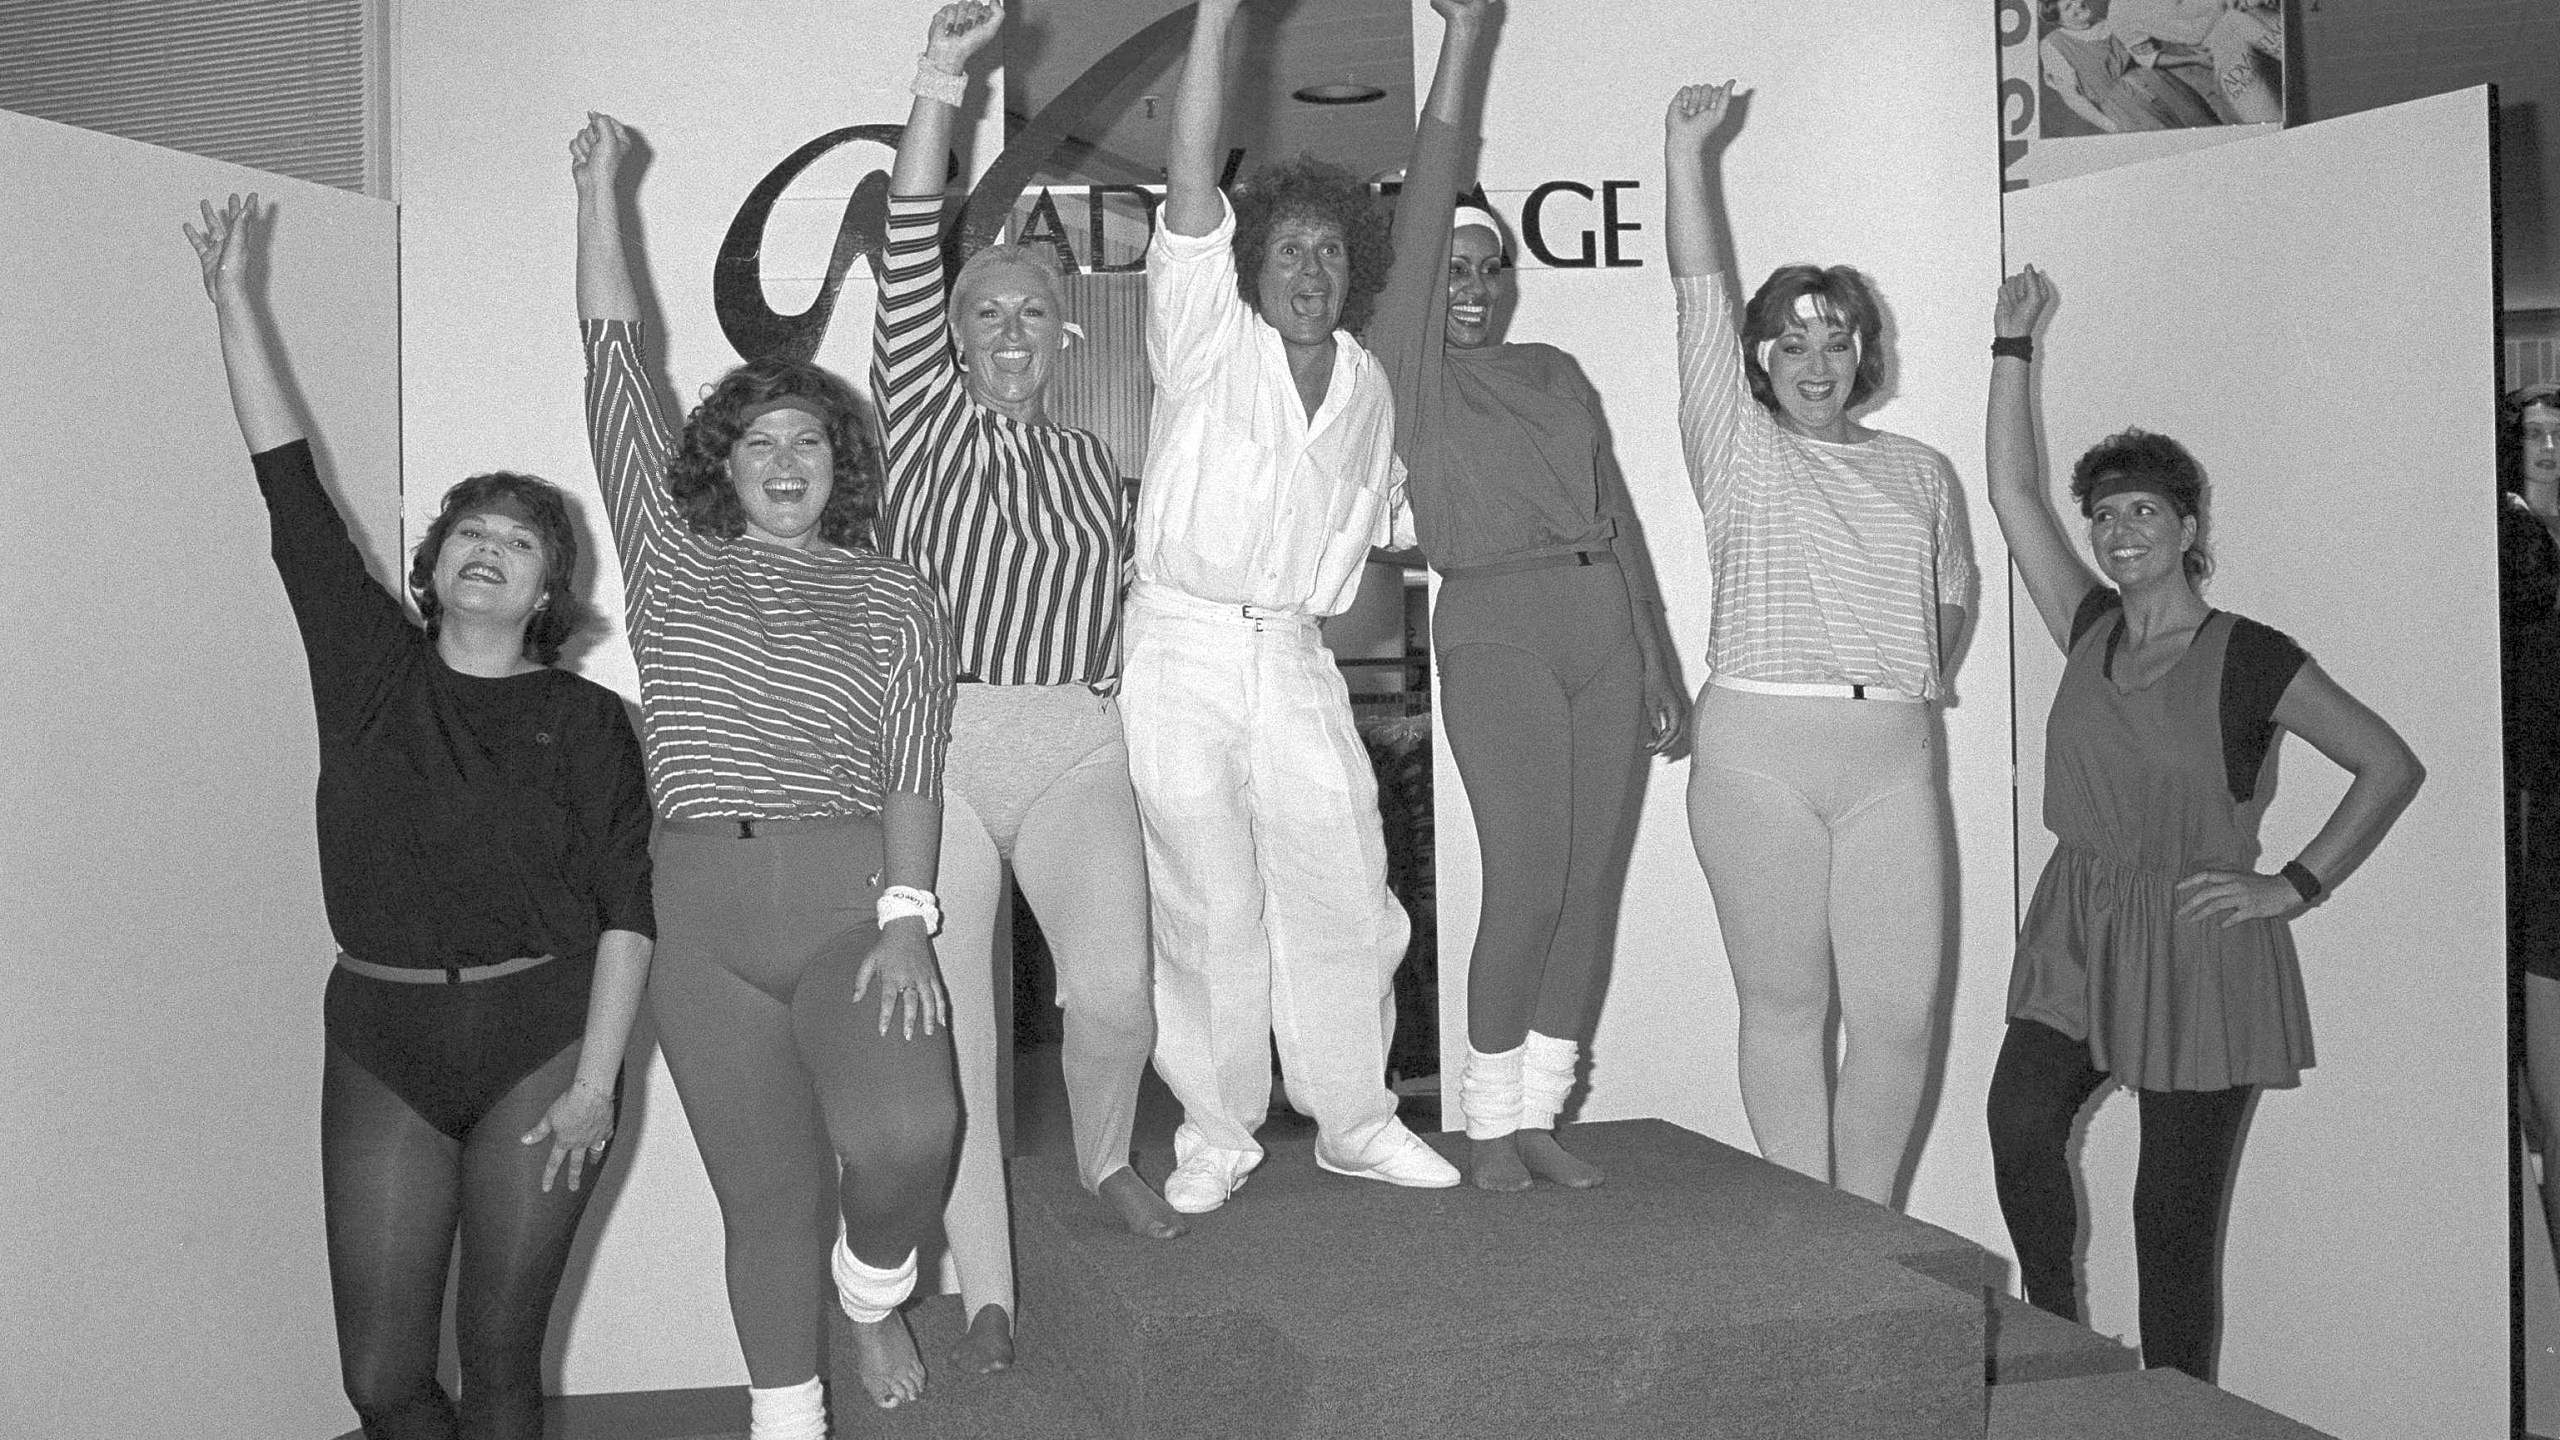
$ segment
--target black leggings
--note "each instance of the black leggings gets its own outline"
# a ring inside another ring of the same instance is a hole
[[[327,1240],[344,1385],[368,1440],[535,1440],[543,1435],[541,1361],[550,1307],[599,1168],[574,1192],[562,1176],[546,1194],[539,1183],[551,1146],[520,1143],[574,1078],[579,1046],[573,1042],[502,1094],[461,1140],[440,1131],[334,1042],[326,1048],[322,1089],[322,1152]],[[462,1390],[458,1408],[436,1379],[443,1303],[457,1230],[462,1252],[456,1326]]]
[[[2220,1313],[2220,1256],[2229,1192],[2255,1086],[2209,1091],[2140,1091],[2140,1143],[2133,1205],[2141,1348],[2146,1365],[2180,1369],[2210,1383],[2214,1377]],[[2087,1045],[2033,1020],[2012,1019],[1995,1068],[1986,1104],[1997,1192],[2030,1303],[2075,1322],[2081,1320],[2075,1261],[2080,1216],[2065,1153],[2077,1115],[2109,1076],[2091,1066]]]

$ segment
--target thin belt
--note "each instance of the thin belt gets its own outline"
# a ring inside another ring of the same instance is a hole
[[[1163,611],[1194,617],[1260,625],[1281,623],[1311,627],[1318,625],[1322,618],[1305,612],[1205,600],[1163,583],[1141,581],[1132,587],[1130,598],[1133,603],[1146,604]]]
[[[1904,703],[1924,703],[1922,697],[1910,695],[1886,685],[1854,683],[1768,682],[1715,674],[1710,681],[1712,685],[1740,692],[1766,695],[1847,699]]]
[[[335,963],[351,972],[374,979],[405,984],[463,984],[495,979],[525,971],[547,963],[556,958],[549,954],[517,958],[485,965],[424,968],[390,966],[362,960],[340,950]]]
[[[1071,685],[1085,690],[1097,697],[1108,698],[1116,694],[1121,679],[1116,675],[1090,681],[1078,680],[1052,684],[1044,682],[1023,682],[1018,685],[987,681],[973,672],[961,671],[954,676],[954,684],[998,686],[1005,688],[1050,689]]]
[[[749,839],[843,828],[865,823],[876,823],[876,817],[867,813],[835,816],[802,818],[721,817],[707,818],[661,818],[657,823],[661,830],[681,834],[734,839]]]
[[[1617,565],[1617,557],[1610,550],[1578,550],[1441,570],[1444,579],[1478,578],[1573,566]]]

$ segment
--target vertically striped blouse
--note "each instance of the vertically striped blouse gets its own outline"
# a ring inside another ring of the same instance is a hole
[[[676,434],[638,360],[639,326],[615,320],[585,324],[587,429],[624,577],[628,630],[640,677],[644,751],[650,788],[661,816],[682,819],[821,817],[878,811],[889,791],[939,798],[952,699],[952,668],[940,600],[911,565],[869,551],[820,545],[804,550],[741,537],[724,541],[695,534],[677,510],[663,483]]]
[[[937,196],[891,198],[886,272],[879,292],[871,386],[887,434],[888,472],[879,525],[884,550],[915,565],[938,588],[952,616],[959,671],[994,685],[1107,681],[1118,672],[1121,595],[1129,551],[1129,506],[1118,469],[1098,436],[1065,426],[1021,423],[973,399],[958,367],[945,317],[946,279],[938,236],[942,199]]]
[[[1684,452],[1709,541],[1713,599],[1708,657],[1711,673],[1770,682],[1882,684],[1928,700],[1944,695],[1938,605],[1969,606],[1976,577],[1969,536],[1957,520],[1952,473],[1936,450],[1886,431],[1863,443],[1834,444],[1787,431],[1750,393],[1744,380],[1736,322],[1722,275],[1674,278],[1678,309],[1679,420]]]

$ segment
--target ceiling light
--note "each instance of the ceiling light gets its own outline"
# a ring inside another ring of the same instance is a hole
[[[1301,102],[1316,105],[1352,105],[1370,103],[1385,98],[1386,92],[1378,87],[1346,80],[1342,82],[1330,82],[1306,86],[1292,92],[1292,98]]]

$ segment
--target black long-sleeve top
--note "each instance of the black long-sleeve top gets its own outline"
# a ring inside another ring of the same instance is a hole
[[[315,472],[308,443],[299,440],[251,457],[270,512],[272,549],[306,651],[321,750],[315,813],[325,908],[338,946],[361,960],[408,968],[472,967],[530,955],[589,958],[606,928],[653,936],[648,801],[638,744],[617,694],[559,669],[489,679],[456,672],[369,571]]]

